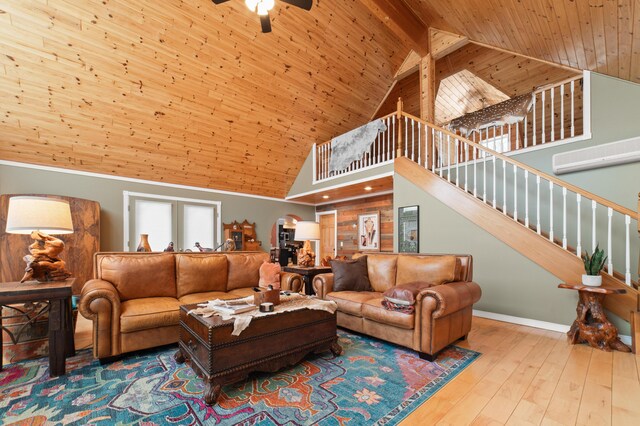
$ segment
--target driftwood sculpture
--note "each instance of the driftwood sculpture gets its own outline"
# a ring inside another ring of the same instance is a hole
[[[30,254],[23,257],[27,265],[21,283],[30,280],[36,280],[41,282],[54,281],[63,281],[72,275],[65,270],[65,262],[58,257],[64,249],[64,242],[57,238],[51,236],[39,231],[32,231],[31,238],[35,240],[29,247]]]

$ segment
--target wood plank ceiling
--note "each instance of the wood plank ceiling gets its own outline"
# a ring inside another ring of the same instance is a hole
[[[484,43],[528,56],[579,69],[589,70],[640,83],[640,2],[636,0],[480,0],[401,0],[424,22],[434,27],[467,36],[471,40]]]
[[[406,25],[421,23],[410,13],[403,29],[385,22],[386,10],[372,9],[376,1],[315,2],[310,13],[278,2],[272,14],[273,33],[261,34],[258,17],[237,0],[216,6],[209,0],[171,0],[164,2],[145,0],[7,0],[0,5],[0,159],[16,161],[284,198],[314,142],[321,142],[367,122],[386,92],[394,74],[415,42],[407,34]]]

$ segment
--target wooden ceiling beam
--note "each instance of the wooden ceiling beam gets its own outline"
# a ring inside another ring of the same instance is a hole
[[[433,28],[430,28],[429,35],[430,50],[432,58],[435,60],[439,59],[466,45],[470,41],[467,37],[444,31]]]
[[[421,56],[428,54],[428,29],[418,17],[408,8],[404,2],[391,0],[359,0],[365,6],[393,32],[400,37],[412,42],[412,48]]]

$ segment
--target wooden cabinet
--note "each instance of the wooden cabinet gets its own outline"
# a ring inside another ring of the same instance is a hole
[[[257,241],[257,238],[255,230],[255,223],[249,223],[246,219],[242,222],[234,221],[228,224],[223,224],[224,234],[225,239],[231,239],[235,242],[235,251],[261,251],[261,241]]]

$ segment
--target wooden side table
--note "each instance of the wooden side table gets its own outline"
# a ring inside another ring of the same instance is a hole
[[[71,278],[65,281],[40,283],[36,282],[27,282],[23,283],[15,282],[0,283],[0,329],[2,325],[2,306],[12,304],[27,303],[48,300],[50,305],[49,312],[49,361],[50,377],[65,375],[65,363],[66,357],[75,355],[74,332],[72,322],[72,309],[71,305],[72,287],[75,279]],[[2,336],[0,332],[0,370],[2,370]]]
[[[577,307],[577,317],[567,334],[569,339],[572,344],[587,342],[590,346],[607,351],[616,350],[624,352],[631,352],[630,348],[619,340],[617,328],[606,317],[602,303],[605,296],[612,294],[622,294],[627,293],[625,289],[618,288],[585,286],[580,284],[575,285],[562,283],[558,288],[572,289],[579,292],[579,299]]]
[[[295,265],[291,266],[286,266],[282,268],[286,272],[301,274],[305,287],[305,295],[313,295],[314,293],[312,285],[312,281],[314,276],[319,274],[331,272],[331,267],[319,266],[306,267]]]

